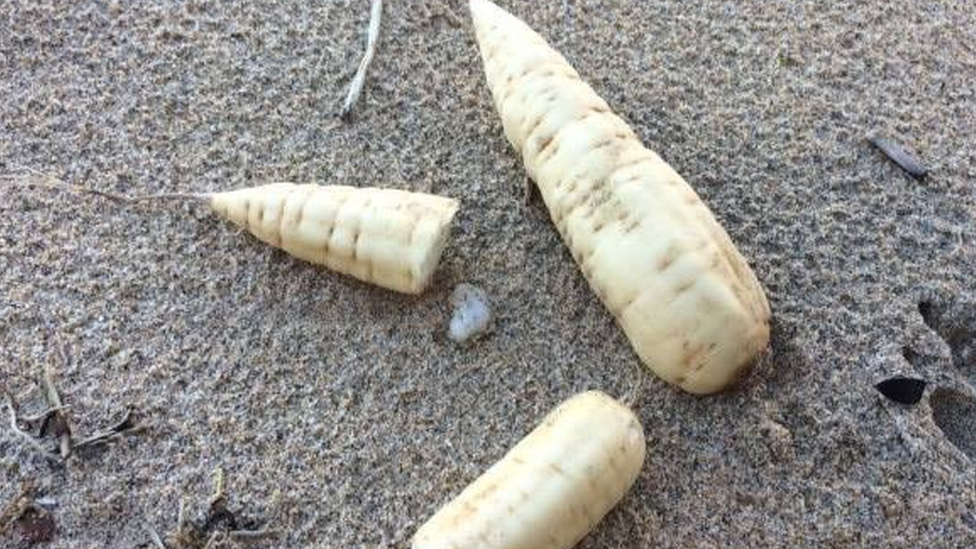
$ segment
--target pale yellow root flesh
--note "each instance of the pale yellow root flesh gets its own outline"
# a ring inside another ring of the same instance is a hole
[[[568,549],[577,543],[615,506],[634,483],[642,466],[645,454],[645,437],[639,421],[629,409],[605,394],[592,391],[574,396],[560,405],[500,460],[441,509],[419,529],[413,540],[412,549]]]
[[[643,146],[626,122],[611,112],[609,106],[546,41],[520,20],[487,0],[471,0],[471,11],[487,79],[508,140],[521,155],[527,172],[536,181],[554,222],[592,288],[620,324],[641,360],[662,378],[693,393],[712,393],[728,387],[746,371],[768,344],[770,308],[758,280],[715,217],[684,179],[656,154]]]
[[[456,200],[433,195],[390,189],[363,188],[277,183],[211,195],[210,205],[217,214],[242,227],[264,242],[284,250],[294,256],[376,285],[408,294],[418,294],[428,285],[449,236],[451,222],[458,208]]]

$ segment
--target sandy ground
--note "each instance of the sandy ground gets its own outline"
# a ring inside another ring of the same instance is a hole
[[[370,287],[271,250],[191,204],[132,207],[0,181],[0,379],[34,412],[44,407],[31,379],[50,364],[80,436],[106,426],[132,406],[150,430],[52,465],[0,426],[0,506],[11,500],[26,479],[55,504],[53,548],[153,548],[144,524],[152,524],[172,549],[181,497],[189,523],[204,528],[213,472],[225,472],[228,513],[209,528],[271,526],[278,534],[251,547],[404,547],[417,525],[500,456],[558,401],[589,387],[623,395],[634,382],[637,357],[589,289],[539,203],[524,206],[519,190],[525,177],[493,110],[463,2],[389,1],[381,44],[356,118],[347,126],[334,117],[363,48],[368,2],[73,2],[9,0],[0,3],[0,172],[32,167],[85,187],[131,193],[222,190],[276,180],[390,186],[441,193],[464,200],[452,241],[430,292],[413,299]],[[771,358],[731,393],[705,399],[684,394],[647,375],[637,406],[648,436],[648,459],[634,490],[580,547],[962,547],[976,544],[976,283],[976,191],[976,3],[958,0],[896,2],[548,1],[532,2],[502,2],[552,41],[651,147],[680,171],[716,213],[764,282],[776,317]],[[445,337],[450,291],[464,280],[487,290],[499,314],[490,336],[458,349]],[[934,170],[925,182],[911,179],[862,140],[874,128],[903,142]],[[914,408],[889,403],[872,386],[895,373],[921,376],[931,385]],[[0,538],[2,547],[24,546],[16,529]]]

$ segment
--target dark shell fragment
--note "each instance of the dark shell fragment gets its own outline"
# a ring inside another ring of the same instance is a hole
[[[926,382],[921,379],[897,376],[879,382],[876,386],[877,390],[891,400],[901,404],[913,405],[919,402],[926,386]]]

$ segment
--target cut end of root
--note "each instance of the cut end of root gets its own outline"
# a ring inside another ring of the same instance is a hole
[[[438,265],[449,240],[451,229],[451,224],[458,210],[460,204],[456,201],[452,201],[443,217],[434,242],[426,249],[420,261],[414,280],[416,281],[410,293],[420,293],[428,286]]]

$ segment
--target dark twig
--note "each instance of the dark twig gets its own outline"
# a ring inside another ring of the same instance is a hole
[[[463,20],[455,14],[449,6],[444,1],[438,1],[440,9],[437,15],[444,17],[448,24],[455,28],[459,28],[464,25]]]
[[[227,534],[223,531],[214,531],[210,536],[207,542],[204,547],[204,549],[212,549],[222,545],[227,536]]]
[[[39,181],[24,178],[22,181],[18,180],[19,176],[9,174],[0,175],[0,179],[10,180],[32,186],[55,190],[76,192],[77,193],[98,196],[114,202],[133,203],[161,200],[206,200],[210,198],[210,193],[164,193],[132,196],[89,188],[69,183],[54,176],[29,167],[21,167],[21,169],[40,179]]]
[[[59,445],[61,458],[65,459],[70,455],[72,447],[71,427],[67,414],[63,413],[64,406],[62,400],[53,380],[53,368],[49,363],[44,370],[43,382],[49,407],[59,410],[54,415],[54,433],[60,436],[60,443]]]
[[[13,397],[6,388],[2,388],[6,398],[9,416],[9,422],[12,432],[24,441],[33,449],[51,461],[60,462],[61,460],[59,456],[49,451],[33,437],[19,428],[16,404]]]
[[[147,517],[144,516],[143,521],[143,527],[149,537],[157,549],[167,549],[165,544]]]
[[[378,41],[383,7],[383,0],[372,0],[370,20],[367,32],[367,41],[366,50],[350,85],[349,90],[339,114],[342,119],[348,119],[355,104],[361,95],[363,89],[368,68],[374,56]]]
[[[46,422],[51,415],[57,412],[70,409],[70,406],[61,406],[59,407],[51,407],[37,414],[29,416],[19,416],[20,421],[31,425],[40,422]]]
[[[213,487],[213,492],[208,501],[208,506],[212,508],[225,500],[224,479],[223,467],[217,467],[214,472]]]
[[[229,537],[238,540],[257,540],[278,535],[280,532],[276,529],[275,529],[265,527],[257,530],[233,530],[228,533]]]
[[[127,434],[135,434],[141,432],[147,428],[145,425],[134,425],[131,420],[132,410],[128,408],[123,417],[113,425],[103,431],[98,432],[75,443],[74,446],[76,449],[94,446],[110,442],[118,439]]]

